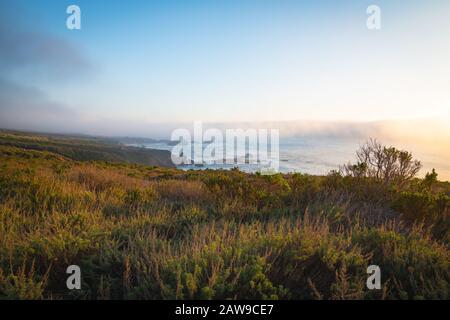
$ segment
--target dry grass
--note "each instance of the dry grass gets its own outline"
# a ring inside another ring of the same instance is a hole
[[[448,210],[447,198],[450,188],[447,184],[439,184],[440,196],[427,197],[423,215],[433,218],[412,221],[402,216],[404,192],[419,192],[420,181],[412,183],[404,190],[380,190],[378,185],[341,177],[315,177],[300,175],[257,176],[235,171],[184,172],[179,170],[100,162],[84,163],[47,153],[0,146],[0,298],[40,299],[58,298],[71,299],[378,299],[448,299],[450,290],[448,227],[442,230]],[[378,292],[365,289],[366,269],[369,264],[378,264],[382,269],[383,289]],[[67,265],[78,264],[82,271],[82,291],[69,291],[65,286]]]

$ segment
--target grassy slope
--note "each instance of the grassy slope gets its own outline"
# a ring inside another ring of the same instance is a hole
[[[301,299],[402,298],[432,298],[449,299],[449,203],[450,187],[448,183],[438,183],[426,189],[418,179],[402,190],[386,188],[375,183],[336,176],[318,177],[297,174],[291,175],[257,176],[235,171],[184,171],[105,161],[79,161],[64,149],[60,154],[20,145],[15,138],[3,136],[0,146],[0,298],[91,298],[132,298],[147,299],[186,298],[283,298]],[[381,266],[383,287],[380,291],[368,291],[365,286],[367,267],[370,263]],[[82,290],[68,291],[65,286],[67,265],[78,264],[82,271]],[[49,142],[37,135],[38,146]],[[414,225],[417,219],[423,220],[423,226]],[[14,147],[4,142],[14,141]]]
[[[123,162],[141,164],[153,166],[173,167],[170,157],[170,152],[161,150],[154,150],[124,146],[111,139],[106,139],[91,137],[58,135],[54,134],[30,134],[21,132],[5,131],[0,131],[0,145],[9,146],[13,146],[25,149],[44,151],[48,151],[65,156],[73,160],[88,161],[93,160],[100,161]]]

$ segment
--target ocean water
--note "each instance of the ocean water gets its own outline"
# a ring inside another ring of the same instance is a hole
[[[323,175],[327,174],[332,170],[336,170],[341,165],[351,162],[355,162],[356,156],[356,151],[367,139],[324,137],[306,137],[304,138],[294,138],[286,139],[280,138],[279,151],[279,171],[283,173],[296,172],[318,175]],[[418,176],[421,176],[435,168],[439,175],[439,180],[450,180],[450,160],[442,156],[425,152],[419,148],[409,145],[403,145],[393,144],[399,148],[413,152],[414,157],[422,162],[423,167]],[[184,170],[219,169],[229,169],[236,167],[245,172],[254,172],[260,169],[259,165],[245,163],[245,158],[241,158],[234,164],[226,164],[222,163],[198,165],[181,165],[177,167]],[[171,151],[173,146],[163,142],[134,145],[152,149],[165,150]],[[204,148],[208,143],[203,143]]]

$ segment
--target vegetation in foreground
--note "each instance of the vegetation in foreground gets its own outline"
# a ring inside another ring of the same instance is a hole
[[[437,181],[436,172],[429,173],[424,180],[413,178],[417,165],[410,155],[392,148],[385,148],[372,141],[360,153],[359,161],[327,176],[313,176],[298,174],[264,176],[237,171],[185,171],[123,163],[99,161],[79,161],[53,150],[38,150],[11,144],[0,145],[0,297],[4,299],[18,298],[23,299],[450,299],[450,221],[449,217],[450,183]],[[382,290],[366,290],[366,267],[372,264],[380,265],[382,273]],[[66,267],[73,264],[80,265],[82,272],[82,289],[69,291],[66,287]],[[378,162],[373,156],[380,152]]]

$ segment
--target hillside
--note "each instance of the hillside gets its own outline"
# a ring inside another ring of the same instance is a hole
[[[100,142],[8,133],[2,133],[0,141],[0,298],[43,299],[361,299],[450,299],[450,224],[449,220],[450,184],[431,179],[425,180],[412,179],[402,186],[382,184],[367,178],[346,176],[336,173],[321,177],[298,174],[264,176],[237,171],[189,171],[132,164],[129,156],[120,152],[121,147],[104,145]],[[66,267],[74,264],[80,266],[82,274],[82,289],[70,291],[66,287]],[[372,264],[380,266],[382,274],[382,290],[366,289],[366,268]],[[131,157],[133,161],[140,160],[137,150]]]
[[[101,138],[86,136],[74,136],[58,134],[39,134],[0,130],[0,145],[7,146],[11,146],[25,149],[41,151],[47,151],[61,155],[74,160],[85,161],[89,161],[93,160],[98,161],[123,162],[153,166],[174,167],[170,158],[170,152],[162,150],[154,150],[127,146],[120,144],[121,141],[111,138]]]

